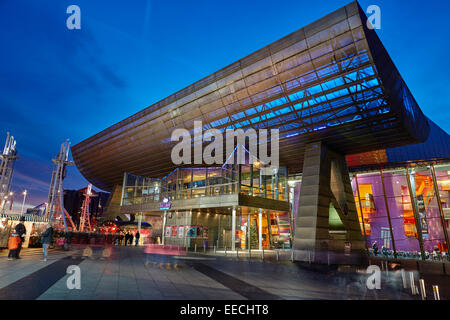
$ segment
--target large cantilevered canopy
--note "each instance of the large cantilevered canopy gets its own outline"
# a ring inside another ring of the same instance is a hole
[[[366,17],[356,1],[214,73],[154,104],[72,147],[73,158],[81,173],[94,185],[105,190],[111,190],[114,185],[121,184],[124,172],[156,178],[164,176],[176,167],[171,160],[171,149],[176,143],[169,140],[174,129],[183,128],[193,131],[195,120],[203,121],[203,129],[247,129],[278,128],[280,132],[280,164],[288,166],[290,172],[302,172],[304,144],[321,140],[341,154],[352,154],[425,141],[429,132],[429,125],[426,119],[375,32],[367,27]]]

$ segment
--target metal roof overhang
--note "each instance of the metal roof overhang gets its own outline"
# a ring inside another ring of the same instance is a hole
[[[178,128],[185,128],[193,132],[194,121],[202,121],[204,130],[215,128],[223,131],[227,129],[280,129],[280,165],[288,165],[290,173],[301,172],[305,143],[322,140],[341,154],[351,154],[420,142],[427,138],[429,130],[428,123],[378,38],[362,21],[365,16],[356,1],[346,6],[183,89],[72,147],[73,158],[82,175],[97,187],[110,191],[117,184],[121,184],[124,172],[156,178],[162,177],[177,167],[171,160],[171,149],[177,142],[170,142],[172,131]]]

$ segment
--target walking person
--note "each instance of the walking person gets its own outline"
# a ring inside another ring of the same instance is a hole
[[[20,219],[20,220],[19,224],[16,225],[15,230],[18,235],[20,238],[20,242],[17,249],[16,254],[16,259],[21,259],[20,255],[21,247],[22,249],[22,244],[25,240],[26,234],[26,228],[24,224],[25,220],[25,218],[23,215]]]
[[[50,245],[53,234],[53,228],[51,224],[49,223],[47,226],[47,227],[46,231],[41,234],[41,239],[43,250],[43,259],[40,261],[47,261],[48,249],[49,245]]]
[[[8,244],[9,253],[8,256],[8,260],[10,261],[17,258],[17,251],[20,241],[21,241],[19,235],[16,233],[12,233],[9,239]]]
[[[373,252],[375,257],[376,256],[378,255],[378,245],[377,241],[374,241],[373,245],[372,246]]]
[[[122,231],[120,231],[119,240],[119,245],[121,246],[123,245],[124,235]]]
[[[132,246],[134,238],[133,234],[130,232],[129,236],[130,246]]]
[[[125,245],[126,247],[129,240],[129,232],[127,232],[124,237],[125,243]]]
[[[137,231],[135,237],[135,246],[138,246],[140,238],[140,234],[139,231]]]

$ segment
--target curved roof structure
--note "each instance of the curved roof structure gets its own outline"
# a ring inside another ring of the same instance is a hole
[[[280,165],[288,165],[290,172],[302,172],[304,144],[321,140],[342,154],[352,154],[425,141],[429,133],[429,124],[375,32],[367,27],[366,17],[356,1],[315,22],[196,82],[72,147],[73,158],[81,173],[94,185],[105,190],[111,190],[115,184],[121,184],[124,171],[138,175],[159,178],[176,168],[170,159],[171,149],[176,143],[170,140],[172,131],[178,128],[184,128],[193,132],[194,120],[202,121],[204,130],[215,128],[221,130],[242,128],[267,129],[276,128],[280,129]]]
[[[397,166],[401,164],[427,162],[446,162],[450,160],[450,136],[434,122],[428,119],[430,126],[430,133],[428,138],[425,142],[416,144],[403,146],[357,154],[349,155],[346,158],[349,167],[358,170],[366,170],[371,167],[378,167],[381,165],[384,167]]]

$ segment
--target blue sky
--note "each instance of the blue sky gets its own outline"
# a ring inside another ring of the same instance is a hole
[[[349,0],[271,0],[221,0],[163,1],[49,0],[45,1],[1,0],[0,5],[0,140],[2,144],[8,130],[16,137],[20,158],[17,163],[13,183],[13,191],[29,190],[28,204],[38,205],[46,200],[52,167],[51,159],[55,156],[61,143],[67,138],[74,144],[135,113],[172,93],[347,4]],[[382,29],[377,32],[425,114],[448,132],[450,128],[450,103],[448,73],[450,69],[450,60],[447,56],[450,51],[450,25],[447,20],[450,9],[450,2],[446,0],[360,0],[363,9],[375,3],[382,9]],[[81,30],[67,30],[66,25],[66,8],[73,3],[81,8]],[[65,181],[65,188],[78,189],[86,186],[87,182],[73,166]]]

